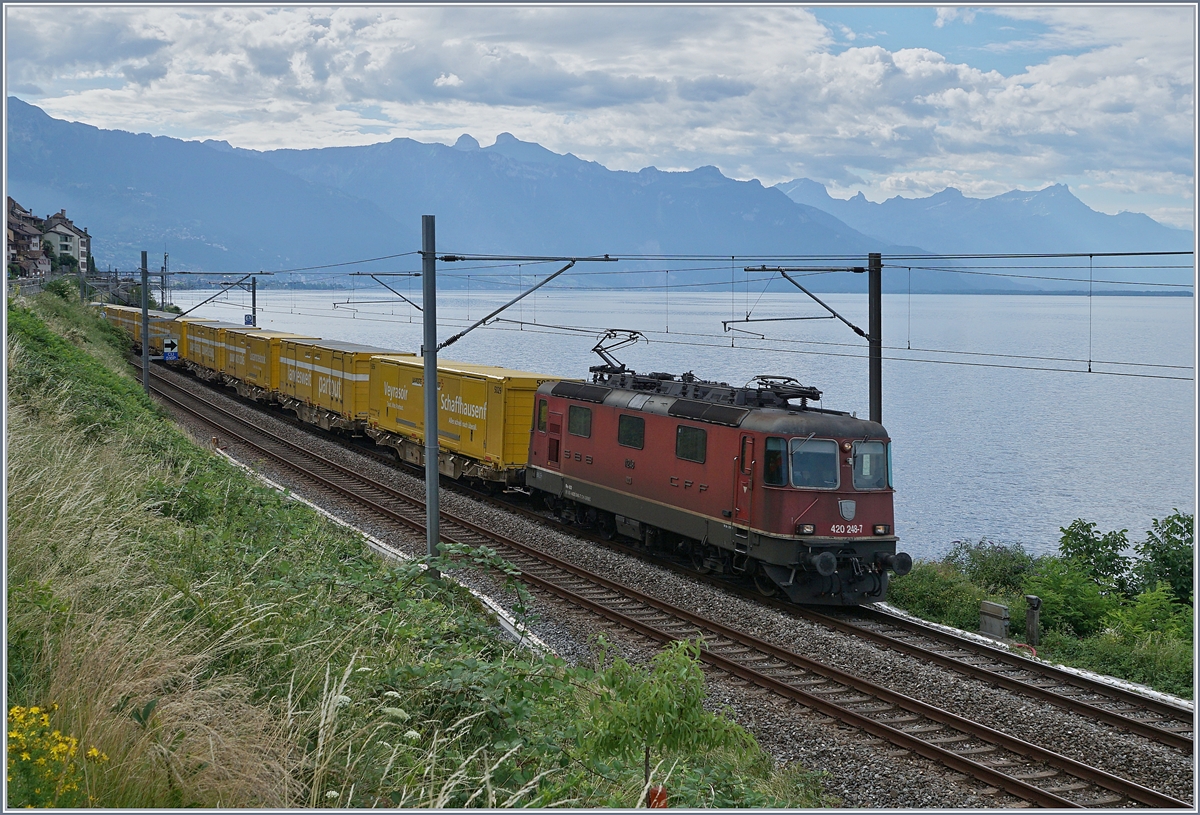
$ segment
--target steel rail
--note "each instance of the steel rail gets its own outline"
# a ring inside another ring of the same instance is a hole
[[[1193,736],[1102,707],[1097,704],[1007,675],[993,668],[966,661],[903,640],[890,634],[873,630],[811,609],[787,609],[797,615],[838,631],[854,635],[899,652],[909,654],[1025,696],[1038,699],[1191,753],[1194,748]],[[1015,670],[1027,671],[1108,699],[1134,705],[1192,728],[1192,711],[1117,687],[1098,682],[1016,655],[874,609],[863,608],[860,612],[909,632],[988,659]]]
[[[1157,807],[1188,807],[1186,803],[978,724],[754,638],[591,573],[537,549],[513,541],[469,521],[444,513],[453,525],[583,579],[727,639],[843,685],[870,694],[893,705],[954,728],[1008,750],[1055,767],[1134,801]],[[713,644],[706,644],[701,657],[713,666],[794,699],[887,740],[1043,806],[1081,806],[1076,803],[871,718],[754,670],[713,651]],[[423,529],[422,522],[386,507],[356,490],[328,479],[223,426],[224,433],[299,472],[305,477],[416,529]],[[526,571],[521,578],[659,641],[670,641],[678,637]],[[201,401],[205,409],[230,416],[287,449],[300,452],[335,471],[389,497],[400,499],[415,508],[424,502],[374,481],[289,441],[277,439],[219,407]],[[178,400],[160,392],[161,396],[216,426],[221,426]],[[187,394],[186,390],[168,381],[169,385]]]

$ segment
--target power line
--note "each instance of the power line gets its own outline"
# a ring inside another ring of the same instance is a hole
[[[906,268],[946,273],[1028,279],[1074,282],[1079,283],[1086,282],[1105,283],[1119,285],[1130,285],[1164,287],[1194,288],[1194,284],[1179,284],[1132,281],[1108,280],[1085,281],[1081,278],[1073,278],[992,272],[970,271],[958,268],[946,268],[919,266],[904,266],[899,268]],[[894,266],[894,264],[884,264]]]

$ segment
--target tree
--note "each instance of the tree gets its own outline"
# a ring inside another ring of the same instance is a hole
[[[650,671],[635,667],[617,657],[609,668],[598,673],[596,678],[601,688],[600,695],[589,704],[589,727],[581,737],[581,745],[591,754],[634,758],[640,753],[644,760],[645,781],[649,785],[651,753],[684,753],[728,747],[757,748],[752,736],[725,714],[713,714],[701,706],[706,695],[704,674],[699,664],[700,646],[697,641],[675,641],[653,658]],[[600,659],[605,662],[604,642]]]
[[[1129,546],[1126,530],[1108,532],[1102,535],[1097,532],[1095,524],[1078,519],[1065,528],[1059,528],[1062,534],[1059,549],[1062,556],[1079,564],[1104,591],[1120,593],[1127,596],[1134,594],[1130,571],[1131,559],[1122,554]]]
[[[1154,519],[1145,540],[1135,547],[1140,560],[1134,567],[1134,575],[1142,591],[1150,591],[1160,582],[1168,584],[1175,601],[1192,604],[1194,561],[1194,516],[1182,513],[1177,508],[1173,514],[1162,520]]]

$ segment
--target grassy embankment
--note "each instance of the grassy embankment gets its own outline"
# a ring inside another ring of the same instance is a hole
[[[970,630],[978,630],[981,600],[992,600],[1009,606],[1014,641],[1025,642],[1026,594],[1042,598],[1041,624],[1043,632],[1037,654],[1041,658],[1130,680],[1186,698],[1193,698],[1193,561],[1194,517],[1177,511],[1165,519],[1154,519],[1144,539],[1134,547],[1136,558],[1123,555],[1129,546],[1126,529],[1100,534],[1093,524],[1079,519],[1063,529],[1058,554],[1033,557],[1020,545],[983,540],[977,543],[957,542],[943,561],[917,561],[909,575],[892,581],[888,601],[923,618]]]
[[[8,306],[8,805],[135,807],[198,806],[634,806],[642,799],[647,749],[657,784],[665,778],[673,806],[811,806],[825,804],[818,778],[797,767],[777,769],[743,729],[701,708],[704,679],[692,652],[680,647],[664,654],[651,673],[614,660],[593,671],[522,651],[500,637],[476,600],[454,584],[426,578],[415,565],[384,564],[367,551],[363,541],[192,443],[145,398],[122,359],[127,340],[68,297],[47,293]]]

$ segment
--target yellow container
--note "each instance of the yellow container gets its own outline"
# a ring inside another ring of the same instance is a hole
[[[188,347],[189,334],[187,327],[189,323],[213,323],[217,321],[207,318],[185,317],[177,317],[167,325],[167,338],[176,342],[175,352],[180,360],[188,359]],[[167,350],[164,344],[162,351]]]
[[[318,339],[285,332],[259,329],[254,327],[240,326],[226,329],[224,338],[225,360],[221,371],[229,376],[242,382],[272,392],[279,392],[281,367],[280,360],[280,348],[282,340],[297,339]]]
[[[544,381],[558,381],[559,377],[495,367],[460,363],[447,360],[438,364],[438,432],[439,448],[474,459],[496,469],[525,466],[527,460],[535,392]],[[419,356],[374,356],[370,363],[369,426],[424,443],[424,414],[423,359]]]
[[[129,334],[135,344],[140,345],[142,341],[142,313],[140,308],[111,304],[106,304],[104,308],[106,319]],[[172,313],[158,310],[148,310],[150,325],[150,349],[152,354],[161,355],[163,348],[163,340],[171,334],[176,316]]]
[[[367,418],[369,395],[370,358],[376,355],[402,355],[397,352],[360,344],[324,339],[285,339],[281,341],[280,358],[281,366],[279,392],[284,396],[314,407],[330,411],[350,420]]]
[[[186,359],[199,366],[218,373],[225,369],[225,353],[226,331],[230,329],[247,330],[257,330],[232,323],[218,322],[197,322],[188,322],[185,329],[188,338]]]

